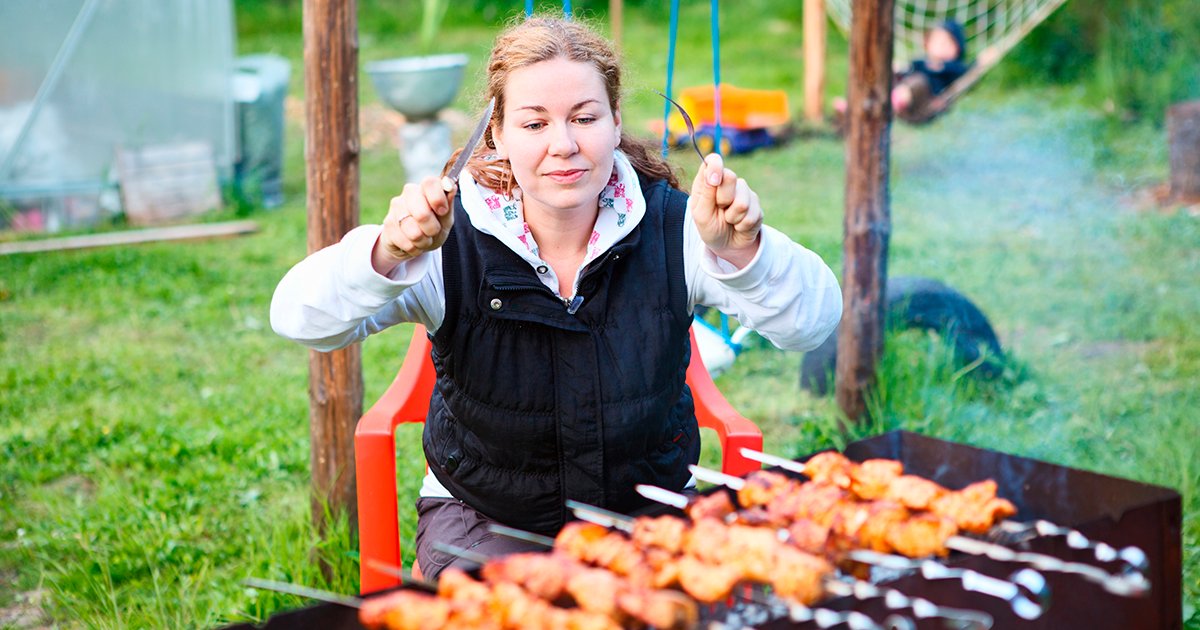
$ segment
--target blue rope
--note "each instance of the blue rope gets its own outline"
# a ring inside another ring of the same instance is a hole
[[[665,93],[669,97],[673,97],[673,78],[678,26],[679,0],[671,0],[667,69]],[[671,103],[664,101],[663,121],[664,125],[661,153],[665,159],[668,155],[670,144],[669,118],[671,111]]]
[[[711,10],[711,33],[713,57],[715,127],[714,132],[714,152],[721,155],[721,137],[722,133],[721,116],[721,100],[719,88],[721,83],[720,70],[720,58],[719,43],[720,39],[719,20],[719,0],[711,0],[710,4]]]
[[[571,20],[573,12],[571,0],[563,0],[563,12],[566,20]],[[525,0],[525,15],[527,18],[532,16],[535,9],[534,4],[534,0]]]

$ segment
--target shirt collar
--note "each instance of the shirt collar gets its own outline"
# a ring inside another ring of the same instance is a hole
[[[552,269],[540,258],[538,246],[524,219],[523,208],[519,196],[508,196],[475,182],[468,169],[463,171],[460,186],[461,201],[474,228],[498,239],[533,267],[544,284],[558,294],[558,280]],[[598,198],[599,210],[584,260],[574,277],[576,286],[584,268],[633,231],[645,214],[645,203],[636,172],[626,156],[621,151],[614,151],[614,171]]]

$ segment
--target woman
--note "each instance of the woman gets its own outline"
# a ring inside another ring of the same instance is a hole
[[[406,187],[392,202],[382,225],[362,226],[293,267],[277,288],[270,313],[276,332],[322,351],[340,348],[399,322],[420,322],[430,330],[437,381],[422,439],[429,467],[418,501],[417,561],[426,578],[433,578],[455,559],[432,548],[436,540],[488,554],[516,551],[520,544],[487,533],[491,521],[551,535],[567,520],[566,498],[627,512],[645,505],[633,485],[648,482],[679,491],[691,483],[687,466],[699,460],[699,437],[691,396],[683,378],[690,354],[688,330],[696,304],[719,308],[786,348],[807,349],[821,343],[840,319],[841,298],[835,277],[819,257],[764,225],[757,195],[714,155],[707,156],[686,196],[666,163],[645,144],[623,135],[620,106],[621,72],[611,45],[578,21],[533,17],[499,34],[489,61],[487,95],[497,100],[489,132],[450,196],[435,177]]]

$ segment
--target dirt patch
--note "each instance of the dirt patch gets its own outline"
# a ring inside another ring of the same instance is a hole
[[[47,616],[40,606],[46,594],[41,588],[36,590],[15,594],[12,600],[5,605],[0,606],[0,628],[20,630],[51,627]],[[17,579],[16,573],[12,571],[2,571],[0,575],[0,583],[14,584]]]
[[[46,487],[51,490],[79,498],[89,502],[95,495],[96,491],[96,485],[94,481],[82,475],[66,475],[55,480],[49,483]]]
[[[1168,183],[1161,183],[1156,185],[1137,189],[1121,197],[1121,202],[1126,206],[1138,212],[1155,212],[1168,215],[1178,212],[1193,217],[1200,217],[1200,199],[1186,198],[1177,198],[1172,196]]]
[[[1128,356],[1140,358],[1155,348],[1155,342],[1149,341],[1099,341],[1079,344],[1074,351],[1083,359],[1104,359],[1116,356]]]

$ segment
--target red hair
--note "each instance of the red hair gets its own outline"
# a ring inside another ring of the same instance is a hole
[[[508,27],[497,36],[488,61],[485,100],[495,98],[496,102],[491,125],[500,126],[504,121],[504,89],[511,72],[534,64],[559,58],[591,64],[603,79],[612,112],[619,111],[621,92],[621,71],[619,59],[609,42],[592,29],[578,20],[546,17],[531,17]],[[489,126],[481,143],[467,164],[476,182],[510,196],[516,185],[508,159],[488,159],[495,147]],[[674,187],[680,187],[677,176],[652,143],[631,137],[622,132],[618,147],[628,158],[634,169],[652,179],[665,179]],[[461,149],[447,161],[447,167],[457,156]]]

